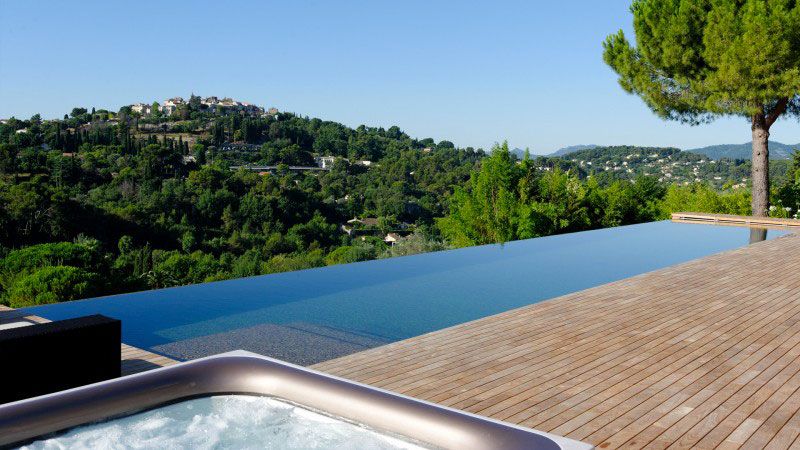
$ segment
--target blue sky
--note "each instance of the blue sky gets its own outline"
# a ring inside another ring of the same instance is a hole
[[[506,139],[512,147],[530,147],[534,153],[546,153],[567,145],[594,143],[689,147],[750,141],[749,125],[742,118],[724,119],[711,125],[692,127],[656,119],[638,98],[625,94],[601,59],[601,44],[605,36],[621,28],[630,31],[629,0],[496,1],[283,1],[221,2],[201,1],[73,2],[0,0],[0,117],[27,117],[39,111],[45,118],[60,117],[74,106],[118,108],[122,105],[191,94],[224,96],[352,125],[399,126],[412,136],[451,140],[460,146],[486,147]],[[786,143],[800,143],[800,124],[785,120],[774,125],[771,138]]]

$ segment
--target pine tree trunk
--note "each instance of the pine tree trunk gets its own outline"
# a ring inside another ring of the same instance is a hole
[[[753,216],[763,217],[768,215],[769,205],[769,151],[768,147],[769,133],[769,128],[763,114],[759,114],[753,117],[752,132],[752,198],[751,207]]]

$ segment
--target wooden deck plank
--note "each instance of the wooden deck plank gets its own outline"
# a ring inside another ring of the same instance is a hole
[[[725,408],[726,404],[738,405],[748,398],[751,393],[761,387],[767,379],[774,375],[774,371],[781,370],[782,365],[773,365],[773,371],[764,371],[762,366],[775,364],[777,355],[771,352],[762,359],[752,364],[746,362],[737,364],[736,370],[731,370],[720,377],[708,388],[701,391],[683,403],[690,406],[691,411],[684,415],[660,436],[656,440],[667,440],[679,448],[697,448],[696,443],[712,430],[716,429],[728,415],[731,410]],[[791,360],[783,362],[788,364]]]
[[[569,356],[568,352],[577,352],[583,357],[596,351],[596,339],[598,334],[604,335],[609,344],[624,343],[630,334],[639,331],[643,339],[657,336],[659,331],[667,325],[677,319],[669,319],[675,311],[667,308],[659,315],[646,322],[638,322],[634,320],[642,316],[642,314],[649,315],[640,311],[626,314],[626,320],[612,327],[604,326],[599,328],[599,333],[590,334],[586,332],[578,342],[567,338],[568,351],[563,353],[560,348],[551,346],[549,348],[550,353],[557,353],[559,357]],[[522,372],[523,377],[509,380],[521,387],[519,383],[531,378],[532,374],[526,370]],[[535,346],[527,346],[517,351],[529,354],[538,348]],[[470,385],[464,386],[462,377],[458,385],[461,389]],[[555,361],[552,357],[546,356],[551,364]],[[571,358],[573,366],[576,362],[575,358]],[[648,341],[641,340],[639,344],[644,344]],[[583,365],[582,369],[589,369],[590,367]],[[611,350],[610,345],[603,350]],[[633,327],[635,322],[639,328]],[[571,372],[573,367],[567,367]],[[515,375],[513,372],[508,375]],[[579,341],[581,345],[576,345]],[[552,369],[552,365],[547,368]]]
[[[666,396],[680,395],[685,398],[687,391],[680,388],[688,387],[690,391],[700,387],[699,381],[709,373],[713,373],[722,364],[730,364],[746,345],[750,345],[757,338],[757,342],[763,343],[763,336],[768,329],[764,325],[772,322],[780,313],[774,313],[760,322],[752,321],[745,334],[733,335],[731,339],[721,339],[726,335],[717,333],[713,340],[689,354],[684,361],[676,361],[666,368],[645,379],[640,386],[628,382],[619,384],[625,389],[620,389],[619,398],[625,400],[621,403],[606,402],[606,408],[611,406],[623,410],[629,407],[640,412]],[[614,430],[619,431],[619,426],[626,420],[630,420],[633,415],[627,412],[621,420],[613,417],[613,414],[603,414],[602,420],[614,419],[614,425],[604,425],[604,431]],[[744,316],[736,317],[731,324],[735,325],[740,321],[745,321],[754,317],[754,311]],[[581,429],[594,432],[597,428],[592,428],[587,425],[573,431],[578,434]],[[800,313],[800,308],[795,303],[793,313]],[[608,392],[603,392],[601,398],[606,397]],[[703,342],[699,340],[691,344],[700,344]],[[591,421],[596,422],[601,419]]]
[[[800,390],[795,389],[783,402],[761,425],[748,439],[742,446],[742,448],[763,448],[784,449],[789,447],[800,432]]]
[[[669,366],[661,370],[662,364],[642,369],[640,373],[650,375],[638,383],[634,383],[640,376],[630,378],[617,383],[614,389],[606,389],[595,396],[604,402],[594,405],[584,402],[573,407],[573,413],[589,407],[596,416],[598,411],[606,412],[613,408],[621,410],[638,406],[668,388],[674,389],[683,385],[682,378],[686,378],[696,386],[696,380],[703,371],[731,360],[731,354],[742,348],[743,342],[748,343],[760,336],[756,333],[764,329],[763,324],[755,324],[735,338],[741,337],[741,341],[730,340],[721,341],[725,331],[720,331],[713,333],[706,344],[690,353],[686,353],[694,347],[688,346],[681,351],[686,355],[679,359],[671,358]],[[597,431],[598,427],[592,425],[594,417],[589,417],[590,421],[580,420],[582,413],[566,423],[554,429],[559,430],[569,430],[576,434],[592,433]],[[602,420],[617,419],[611,414],[604,414]],[[569,429],[570,425],[580,427]],[[565,420],[562,415],[558,420]]]
[[[781,387],[796,388],[800,378],[796,376],[800,371],[800,359],[796,358],[789,364],[784,366],[779,373],[759,388],[757,392],[750,396],[745,402],[741,402],[728,416],[715,427],[700,441],[695,446],[699,448],[714,448],[720,445],[725,441],[740,445],[744,443],[747,438],[758,429],[763,422],[753,417],[756,411],[775,395],[786,395],[780,392]]]
[[[491,345],[492,342],[498,342],[504,343],[503,339],[497,339],[498,335],[496,329],[494,333],[488,333],[488,335],[491,339],[493,341],[489,343]],[[479,350],[482,354],[487,348],[483,344],[487,344],[481,341],[481,345],[477,345],[478,348],[479,346]],[[562,323],[569,323],[569,320],[582,319],[579,317],[569,317],[562,321]],[[451,341],[448,341],[447,344],[451,345],[455,342]],[[596,313],[593,311],[589,311],[593,314]],[[474,337],[476,336],[471,336]],[[445,348],[447,347],[442,347]]]
[[[438,403],[586,441],[604,448],[666,448],[760,448],[768,444],[785,449],[797,442],[800,431],[800,237],[790,235],[631,278],[315,365],[316,369]]]
[[[475,348],[468,352],[452,356],[463,362],[465,357],[477,355],[475,362],[480,363],[480,357],[487,351],[493,351],[497,355],[496,347],[501,347],[530,354],[532,347],[521,349],[515,346],[517,342],[548,331],[552,332],[552,324],[544,323],[541,329],[537,327],[530,331],[520,334],[517,324],[526,323],[525,329],[531,328],[536,318],[532,317],[523,317],[519,320],[507,320],[502,323],[502,333],[496,325],[494,331],[490,330],[482,335],[477,335],[470,333],[470,337],[467,341],[483,337],[487,337],[491,340],[479,348]],[[554,341],[559,345],[568,347],[572,353],[582,349],[576,345],[576,339],[584,343],[594,343],[595,338],[591,332],[598,332],[612,338],[618,330],[605,324],[600,324],[596,327],[588,326],[570,334],[568,330],[572,328],[569,323],[574,320],[580,320],[584,318],[572,316],[567,317],[557,316],[561,328],[566,328],[569,334],[554,337]],[[628,319],[633,319],[637,315],[623,309],[613,311],[606,308],[605,311],[591,308],[588,313],[593,314],[601,312],[605,315],[626,312]],[[540,346],[546,345],[549,351],[558,353],[560,357],[566,356],[550,341],[545,340],[544,343],[537,341],[535,345]],[[414,370],[414,374],[419,376],[424,374],[425,368],[436,367],[417,360],[417,366],[421,367],[421,370]],[[444,354],[453,355],[452,351],[447,352],[456,342],[449,341],[445,344],[439,344]],[[622,324],[617,328],[624,334],[630,332],[630,327],[626,324]],[[468,373],[462,370],[463,366],[450,372],[458,375]],[[459,380],[457,388],[464,388],[463,380]],[[443,361],[448,363],[447,359],[437,360],[437,367]],[[596,299],[601,303],[612,298]],[[441,372],[432,374],[438,377],[442,376]],[[655,318],[653,322],[659,319]]]
[[[664,425],[680,418],[692,411],[693,407],[683,404],[688,400],[703,389],[707,388],[710,382],[718,378],[719,374],[725,372],[732,363],[741,364],[739,355],[746,351],[741,345],[737,345],[707,361],[697,368],[686,367],[692,371],[680,371],[676,373],[689,372],[673,382],[669,377],[664,379],[666,388],[631,409],[602,430],[605,436],[598,432],[592,435],[593,439],[622,443],[629,439],[641,443],[642,439],[638,440],[632,438],[649,426],[660,427],[663,431]],[[764,336],[769,337],[765,332],[758,342],[764,342]]]
[[[610,369],[604,373],[592,376],[593,381],[601,381],[593,386],[581,385],[572,390],[578,395],[583,397],[599,388],[606,395],[611,393],[610,387],[622,384],[631,384],[632,378],[640,378],[654,371],[660,366],[670,362],[690,350],[688,346],[681,347],[674,345],[675,341],[701,342],[700,328],[690,328],[691,334],[676,337],[667,333],[662,340],[657,347],[650,347],[650,352],[636,352],[637,356],[633,358],[628,357],[624,364]],[[525,411],[520,412],[521,407],[517,406],[513,412],[518,414],[508,417],[510,420],[531,421],[530,414],[525,415]],[[565,409],[571,405],[577,404],[576,400],[559,402],[558,407]],[[540,413],[535,419],[544,420]],[[652,355],[647,358],[642,357],[648,353]],[[608,377],[603,380],[603,376]],[[487,413],[491,411],[481,411]]]
[[[689,223],[741,226],[747,227],[770,228],[793,228],[800,227],[800,220],[789,218],[759,217],[704,213],[681,212],[671,213],[672,220],[676,222]]]

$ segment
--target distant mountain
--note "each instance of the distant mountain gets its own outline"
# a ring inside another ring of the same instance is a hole
[[[599,145],[590,144],[588,145],[575,145],[562,148],[552,153],[547,156],[563,156],[572,153],[584,150],[597,148]]]
[[[717,145],[700,148],[684,150],[693,153],[704,154],[710,158],[716,160],[723,158],[750,160],[752,153],[752,144],[748,142],[743,144],[733,144]],[[788,145],[773,141],[769,141],[770,159],[790,159],[794,149],[800,149],[800,144],[792,145]]]
[[[520,160],[524,158],[525,152],[527,150],[519,148],[514,148],[514,149],[510,151],[510,153],[516,156]]]

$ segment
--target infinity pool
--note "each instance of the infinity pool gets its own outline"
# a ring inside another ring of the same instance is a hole
[[[178,359],[192,359],[239,348],[300,364],[311,364],[440,329],[719,252],[748,245],[750,232],[745,228],[673,223],[664,221],[448,251],[128,294],[28,308],[28,312],[54,320],[98,313],[122,320],[124,342]],[[770,230],[768,240],[787,233]]]

